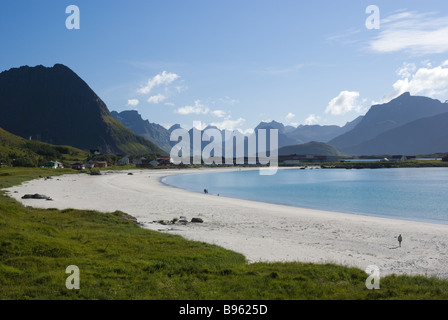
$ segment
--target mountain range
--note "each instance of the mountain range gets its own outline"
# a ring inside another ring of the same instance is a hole
[[[122,123],[122,124],[135,133],[153,142],[162,149],[168,153],[169,153],[171,149],[170,136],[170,131],[160,125],[155,123],[151,123],[147,120],[143,120],[140,114],[135,110],[127,110],[119,113],[115,111],[111,111],[111,116]]]
[[[286,126],[281,123],[274,121],[268,123],[263,121],[255,128],[254,132],[258,132],[259,129],[267,129],[267,139],[269,143],[269,129],[277,129],[279,138],[278,144],[279,148],[294,145],[299,145],[314,141],[321,142],[326,142],[333,138],[350,130],[356,126],[361,121],[363,117],[361,116],[342,127],[334,125],[330,126],[310,125],[302,125],[298,127]],[[175,123],[171,128],[167,129],[155,123],[151,123],[147,120],[144,120],[138,112],[134,110],[130,110],[120,112],[112,111],[111,115],[118,120],[129,129],[138,134],[152,141],[169,153],[171,148],[176,142],[170,142],[170,134],[176,129],[181,128],[181,125]],[[201,136],[208,129],[220,129],[209,126],[202,130]],[[190,137],[193,137],[192,132],[198,129],[189,129]],[[225,141],[225,130],[222,130],[222,140]],[[206,146],[209,142],[203,142],[202,148]],[[247,155],[247,147],[244,155]]]
[[[256,134],[259,129],[266,129],[268,134],[267,140],[269,145],[269,129],[278,129],[278,148],[300,145],[312,142],[326,143],[334,147],[337,152],[330,152],[332,156],[338,152],[349,155],[383,155],[404,154],[408,155],[438,153],[448,152],[448,141],[446,131],[448,124],[448,103],[426,97],[412,96],[407,92],[384,104],[372,106],[365,116],[360,116],[343,126],[329,125],[301,125],[297,127],[287,126],[277,121],[261,122],[254,130]],[[167,146],[173,146],[173,142],[169,141],[170,134],[175,128],[180,128],[179,123],[168,129],[142,119],[136,111],[125,111],[119,114],[113,112],[112,114],[130,129],[156,143],[167,151]],[[223,142],[225,135],[222,131]]]
[[[255,132],[259,129],[277,129],[279,136],[279,147],[287,146],[291,145],[302,144],[313,141],[323,142],[327,142],[334,138],[351,130],[362,120],[363,116],[360,116],[342,127],[334,125],[300,125],[296,128],[292,126],[285,126],[281,123],[274,121],[268,123],[262,122],[255,128]]]
[[[358,155],[365,155],[398,154],[407,155],[426,154],[443,153],[448,151],[448,112],[412,121],[401,126],[379,134],[374,138],[363,142],[352,147],[340,148],[348,153]]]
[[[137,111],[110,112],[106,105],[90,87],[75,73],[65,65],[57,64],[50,68],[42,66],[14,68],[0,73],[0,128],[28,140],[35,140],[56,145],[69,145],[83,150],[100,149],[105,154],[152,155],[167,155],[177,142],[170,141],[171,133],[181,125],[177,124],[168,129],[160,125],[143,119]],[[320,150],[328,150],[332,155],[341,153],[351,155],[380,155],[401,154],[410,155],[448,152],[448,103],[426,97],[412,96],[407,92],[384,104],[373,105],[364,116],[360,116],[343,126],[327,125],[301,125],[297,127],[289,126],[275,121],[261,122],[254,130],[256,136],[261,129],[278,129],[278,148],[301,145],[309,143],[325,143],[329,146]],[[223,142],[225,138],[225,131],[221,131]],[[202,148],[209,143],[204,141]],[[270,138],[268,134],[267,139],[269,145]]]
[[[356,126],[351,130],[327,142],[344,153],[357,155],[405,154],[410,155],[430,153],[439,153],[448,152],[448,141],[446,133],[448,126],[448,116],[443,114],[448,113],[448,103],[426,97],[412,96],[407,92],[387,103],[373,106]]]
[[[11,133],[30,140],[37,140],[57,145],[69,145],[83,150],[100,149],[103,154],[167,154],[152,142],[134,133],[112,117],[106,105],[84,81],[69,68],[59,63],[49,68],[43,66],[14,68],[0,73],[0,127]]]
[[[332,147],[323,143],[314,142],[314,140],[328,140],[340,133],[348,131],[354,124],[362,119],[361,117],[343,127],[335,126],[300,126],[297,128],[290,126],[285,126],[279,122],[273,121],[269,123],[262,122],[256,127],[255,132],[259,129],[279,129],[279,152],[286,150],[294,150],[298,154],[328,155],[335,156],[341,156],[342,154]],[[176,124],[167,129],[155,123],[151,123],[147,120],[144,120],[138,112],[134,110],[127,110],[119,113],[115,111],[110,112],[112,116],[123,123],[125,126],[134,132],[152,141],[168,152],[179,141],[170,141],[171,132],[182,127]],[[202,130],[194,128],[188,130],[190,137],[190,145],[193,146],[193,134],[196,133],[204,139],[208,130],[213,129],[220,131],[222,141],[224,142],[222,147],[221,154],[225,156],[226,130],[220,130],[214,126],[208,126]],[[248,156],[247,139],[246,135],[244,150],[244,156]],[[202,151],[209,143],[209,141],[202,141],[201,146]],[[235,143],[233,149],[233,155],[236,155],[236,150],[239,145]],[[270,139],[268,130],[267,133],[267,145],[269,145]],[[286,146],[293,147],[284,149]],[[191,153],[193,156],[193,151],[191,147]],[[213,157],[214,152],[210,153]],[[301,139],[297,138],[299,134]]]

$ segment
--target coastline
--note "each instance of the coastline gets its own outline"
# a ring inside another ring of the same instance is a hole
[[[77,175],[66,175],[47,180],[41,179],[27,182],[22,185],[7,189],[10,196],[27,206],[45,208],[97,210],[104,212],[123,211],[137,218],[144,228],[180,235],[187,239],[211,243],[243,254],[251,262],[263,261],[276,262],[297,261],[319,263],[333,263],[365,269],[370,265],[378,265],[381,275],[394,274],[422,275],[448,278],[447,262],[448,226],[435,224],[302,208],[196,193],[167,185],[160,181],[163,177],[176,174],[208,172],[238,169],[232,168],[213,169],[158,170],[106,171],[101,176]],[[162,225],[153,221],[170,220],[184,216],[190,220],[196,217],[204,220],[203,224],[171,225]],[[23,200],[22,195],[38,193],[52,197],[54,201]],[[404,239],[400,249],[396,237],[401,233]]]
[[[256,199],[250,199],[233,195],[232,196],[219,194],[221,196],[229,198],[253,201],[261,203],[278,205],[285,206],[307,210],[315,210],[320,211],[335,212],[344,214],[357,215],[388,219],[421,223],[441,225],[445,225],[448,226],[448,221],[421,217],[417,218],[413,217],[408,217],[389,215],[375,213],[369,212],[371,213],[360,212],[353,209],[343,211],[326,209],[318,205],[310,206],[303,204],[299,205],[283,203],[281,201],[277,202],[267,201]],[[189,190],[189,188],[180,187],[162,180],[167,177],[174,176],[177,175],[169,175],[167,176],[163,176],[159,178],[159,182],[168,187],[184,190],[191,192],[198,193],[203,193],[200,191]],[[279,167],[278,170],[294,170],[305,169],[307,168],[301,167]],[[314,167],[310,166],[307,169],[315,169],[326,170],[318,166]],[[250,171],[257,170],[252,168],[250,169],[245,168],[245,171]],[[220,172],[218,171],[214,171],[209,173]],[[437,167],[429,167],[432,168],[439,168]],[[406,169],[410,169],[407,166]]]

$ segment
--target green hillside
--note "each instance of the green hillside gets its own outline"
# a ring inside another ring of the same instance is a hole
[[[298,145],[287,146],[280,148],[278,154],[281,155],[290,155],[294,154],[301,155],[306,155],[327,156],[336,156],[341,157],[345,155],[332,146],[328,144],[320,142],[313,142],[315,141],[307,143]]]
[[[155,154],[163,156],[167,155],[167,153],[149,140],[134,133],[110,115],[103,115],[102,118],[104,122],[108,128],[108,133],[111,138],[111,144],[114,143],[117,149],[124,153],[129,155],[150,154]]]
[[[88,153],[84,151],[68,146],[57,146],[37,141],[30,141],[14,135],[0,128],[0,165],[28,167],[33,167],[42,166],[45,162],[50,161],[70,162],[83,161],[88,157]]]

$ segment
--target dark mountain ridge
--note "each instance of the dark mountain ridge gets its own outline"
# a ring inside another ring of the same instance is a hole
[[[448,112],[441,114],[416,120],[394,129],[381,133],[373,139],[364,142],[356,146],[345,148],[348,153],[355,155],[371,154],[375,155],[392,154],[412,155],[423,154],[443,153],[448,151]]]
[[[63,65],[57,64],[52,67],[39,66],[14,68],[0,73],[0,109],[2,116],[0,120],[0,127],[12,133],[27,139],[32,139],[57,145],[69,145],[86,150],[99,148],[104,153],[142,154],[147,153],[156,154],[165,154],[162,150],[148,140],[133,133],[112,117],[106,105],[85,82],[70,69]]]
[[[448,103],[442,103],[438,100],[419,96],[412,96],[408,93],[405,93],[385,104],[372,106],[367,113],[355,128],[329,141],[329,143],[343,152],[352,153],[355,149],[357,154],[373,154],[369,148],[361,148],[362,144],[375,138],[381,134],[393,129],[397,128],[417,120],[430,117],[447,112],[448,112]],[[423,131],[419,134],[425,134]]]
[[[127,110],[119,113],[115,111],[111,111],[111,115],[129,129],[135,133],[151,141],[165,151],[169,153],[171,149],[170,138],[170,133],[167,129],[160,125],[155,123],[151,123],[147,120],[143,120],[140,114],[135,110]]]

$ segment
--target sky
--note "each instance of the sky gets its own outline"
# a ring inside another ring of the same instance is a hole
[[[260,123],[274,120],[287,125],[343,125],[368,111],[371,105],[385,103],[405,92],[426,96],[443,101],[448,100],[448,0],[411,1],[343,0],[339,1],[257,0],[87,0],[39,0],[0,1],[0,72],[25,65],[31,66],[42,65],[50,67],[57,63],[65,64],[81,77],[99,96],[111,111],[138,110],[144,119],[168,127],[177,123],[188,129],[196,122],[224,129],[248,132]],[[79,11],[72,11],[70,5],[76,6]]]

